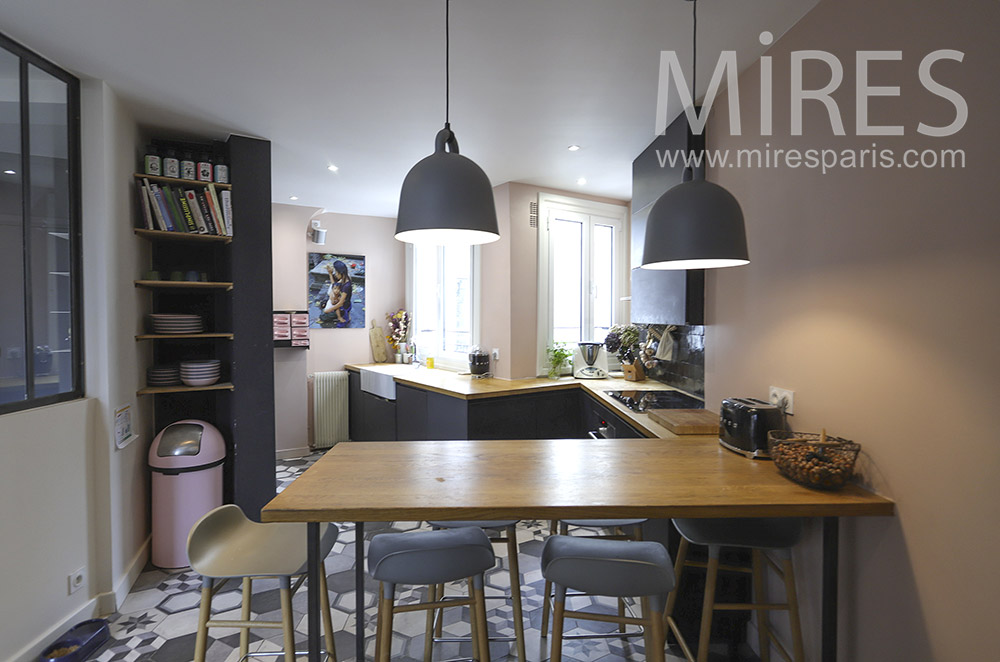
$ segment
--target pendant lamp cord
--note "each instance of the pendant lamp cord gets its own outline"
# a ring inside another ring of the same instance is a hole
[[[446,57],[446,115],[445,128],[450,130],[450,0],[446,0],[446,49],[445,53]]]
[[[692,104],[696,106],[696,97],[695,99],[697,67],[696,61],[697,51],[697,0],[693,0],[692,3],[693,27],[692,50],[692,90],[691,94]]]

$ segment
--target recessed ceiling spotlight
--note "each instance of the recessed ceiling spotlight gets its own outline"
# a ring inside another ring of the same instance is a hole
[[[583,177],[579,177],[576,182],[578,186],[583,186],[587,184],[587,179]]]
[[[329,164],[327,169],[331,172],[335,173],[339,170],[338,166],[331,164]]]
[[[288,198],[293,201],[297,201],[299,199],[298,196],[293,195]]]
[[[573,152],[578,151],[581,149],[579,145],[573,144],[568,146],[568,150]]]
[[[16,173],[16,171],[8,169],[9,170],[4,170],[3,173],[7,175],[15,175]]]

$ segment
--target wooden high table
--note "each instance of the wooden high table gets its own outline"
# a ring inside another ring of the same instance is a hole
[[[715,437],[694,437],[682,440],[638,439],[598,439],[372,442],[339,443],[262,509],[263,522],[308,522],[308,629],[310,662],[319,662],[319,522],[355,521],[356,591],[356,660],[364,660],[364,521],[437,520],[719,517],[823,517],[822,660],[836,661],[838,548],[838,517],[893,515],[894,503],[852,484],[836,492],[813,491],[784,479],[770,462],[749,460],[719,447]]]

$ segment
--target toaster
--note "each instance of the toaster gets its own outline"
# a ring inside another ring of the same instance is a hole
[[[751,458],[760,459],[770,459],[768,451],[768,432],[772,430],[785,430],[785,417],[780,407],[752,398],[727,398],[722,401],[720,416],[720,443],[723,447]]]

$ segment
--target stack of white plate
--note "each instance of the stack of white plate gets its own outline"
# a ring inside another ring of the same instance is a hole
[[[158,334],[188,334],[201,333],[203,330],[203,324],[201,316],[190,314],[171,314],[157,313],[159,314],[149,314],[152,332]]]
[[[151,387],[159,387],[179,385],[181,381],[180,369],[175,365],[173,366],[154,366],[147,368],[147,385]]]
[[[219,360],[215,359],[210,360],[188,361],[184,361],[180,363],[180,377],[184,384],[191,386],[207,386],[216,383],[219,379],[221,375],[221,364]]]

